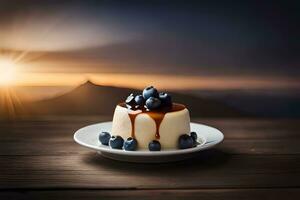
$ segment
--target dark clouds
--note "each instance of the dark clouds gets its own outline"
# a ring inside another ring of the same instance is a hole
[[[294,1],[283,1],[279,2],[271,1],[203,1],[199,2],[185,1],[69,1],[19,1],[8,1],[1,4],[2,19],[6,19],[15,16],[27,15],[40,9],[45,11],[43,15],[55,15],[58,10],[68,11],[71,17],[63,23],[76,22],[73,27],[80,27],[91,22],[90,31],[99,31],[95,34],[83,33],[82,38],[86,34],[96,41],[98,32],[105,31],[104,37],[110,34],[114,36],[109,43],[99,45],[95,42],[91,47],[86,46],[81,50],[59,53],[59,59],[64,61],[73,60],[94,62],[102,65],[105,64],[111,67],[89,67],[89,65],[83,65],[82,71],[98,71],[109,70],[115,72],[176,73],[196,74],[235,74],[300,76],[299,65],[299,5]],[[54,52],[40,58],[45,60],[57,56]],[[73,42],[87,42],[81,38],[73,38]],[[2,20],[1,25],[8,23]]]

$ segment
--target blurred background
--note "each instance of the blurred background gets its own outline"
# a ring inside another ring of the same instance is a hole
[[[279,118],[300,118],[300,97],[299,14],[300,5],[295,1],[130,1],[98,1],[14,0],[0,0],[0,118],[7,119],[52,116],[111,115],[116,104],[124,99],[132,92],[137,93],[146,86],[153,85],[161,91],[170,91],[176,101],[186,104],[194,117],[256,117]]]

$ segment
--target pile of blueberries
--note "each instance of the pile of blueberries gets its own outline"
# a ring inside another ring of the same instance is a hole
[[[161,107],[168,107],[172,106],[172,100],[170,95],[164,92],[158,92],[157,89],[152,86],[148,86],[150,87],[147,87],[143,90],[142,95],[138,95],[134,96],[133,94],[130,94],[125,101],[126,105],[130,107],[139,108],[145,107],[146,108],[149,110],[153,110],[157,109]]]
[[[106,132],[101,132],[99,136],[99,141],[104,145],[109,145],[111,148],[116,149],[122,149],[122,148],[127,151],[135,151],[137,148],[137,140],[134,138],[130,137],[125,140],[120,136],[111,136],[110,133]],[[178,148],[180,149],[184,149],[191,148],[197,146],[197,135],[195,132],[191,132],[190,135],[186,134],[181,135],[178,140]],[[159,142],[160,141],[154,140],[149,143],[148,148],[151,151],[159,151],[161,150],[161,146]]]

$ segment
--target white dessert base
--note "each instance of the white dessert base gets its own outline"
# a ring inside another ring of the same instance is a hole
[[[178,139],[181,134],[190,134],[190,118],[188,109],[183,109],[183,110],[166,113],[159,127],[159,131],[160,139],[156,139],[155,135],[156,133],[156,124],[154,120],[146,113],[142,113],[136,116],[135,121],[135,137],[138,142],[138,149],[148,149],[148,144],[153,140],[157,140],[160,142],[162,150],[165,149],[176,149],[178,145]],[[114,112],[111,135],[120,135],[125,140],[129,137],[131,137],[131,132],[132,128],[131,125],[131,121],[129,117],[127,108],[117,105]]]

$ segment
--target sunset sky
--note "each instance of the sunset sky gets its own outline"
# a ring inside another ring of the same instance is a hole
[[[70,1],[39,1],[35,0],[21,1],[12,0],[0,2],[0,84],[36,86],[57,86],[62,85],[75,86],[89,79],[98,84],[137,87],[141,88],[152,83],[159,87],[175,89],[213,89],[256,88],[299,88],[299,78],[300,74],[299,61],[299,6],[293,1],[282,1],[282,3],[270,3],[266,1],[243,1],[243,3],[229,3],[210,1],[200,3],[177,1],[150,1],[146,2],[134,1]]]

